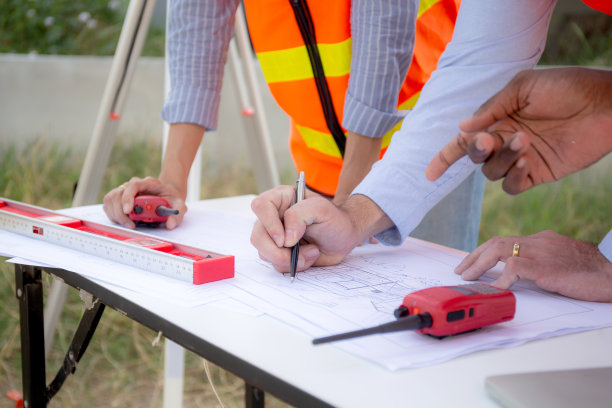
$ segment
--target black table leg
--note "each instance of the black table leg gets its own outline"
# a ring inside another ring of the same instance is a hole
[[[43,315],[43,292],[41,278],[41,268],[15,264],[16,296],[19,300],[20,314],[21,338],[22,372],[24,407],[28,408],[45,407],[47,402],[46,397],[46,382]]]
[[[78,363],[86,350],[99,322],[106,306],[97,299],[93,299],[92,303],[84,313],[61,367],[48,388],[46,384],[46,375],[44,341],[43,300],[43,292],[41,278],[42,268],[15,264],[16,293],[20,306],[21,345],[23,394],[24,408],[46,407],[48,403],[59,390],[67,377],[75,371]]]
[[[245,382],[245,408],[265,408],[265,393],[260,389]]]

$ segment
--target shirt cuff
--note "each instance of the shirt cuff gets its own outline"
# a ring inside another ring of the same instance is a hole
[[[608,232],[608,233],[600,243],[598,247],[599,251],[608,259],[608,261],[612,262],[612,230]]]
[[[161,114],[162,119],[170,124],[175,123],[193,123],[204,127],[208,132],[217,129],[220,94],[217,90],[213,90],[200,87],[195,87],[187,85],[173,86],[164,104]]]
[[[384,245],[400,245],[419,224],[431,208],[454,189],[473,172],[477,165],[464,158],[453,165],[447,172],[450,177],[445,177],[433,183],[423,179],[405,174],[400,174],[390,166],[382,166],[384,159],[376,163],[366,178],[353,190],[352,194],[362,194],[377,204],[395,225],[374,237]],[[406,168],[406,172],[410,173],[410,169]],[[424,172],[419,168],[418,173]],[[414,175],[417,170],[411,171]],[[412,190],[411,194],[405,193]]]
[[[361,102],[353,97],[350,92],[346,92],[342,126],[346,129],[357,134],[374,138],[379,138],[383,136],[398,123],[404,119],[406,111],[395,111],[391,113],[378,110]]]

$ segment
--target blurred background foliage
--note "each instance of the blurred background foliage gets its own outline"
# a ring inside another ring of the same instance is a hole
[[[118,40],[129,0],[93,0],[81,1],[59,0],[1,0],[0,8],[0,53],[26,53],[68,55],[113,55]],[[164,48],[164,31],[163,24],[152,24],[143,49],[143,56],[163,56]]]
[[[90,0],[86,1],[54,0],[3,0],[0,4],[0,53],[28,53],[70,55],[113,55],[129,0]],[[559,2],[552,19],[546,47],[540,63],[544,65],[609,65],[612,61],[612,17],[602,13],[592,12],[578,0],[566,0]],[[146,56],[164,56],[164,20],[165,1],[158,1],[150,30],[142,53]]]

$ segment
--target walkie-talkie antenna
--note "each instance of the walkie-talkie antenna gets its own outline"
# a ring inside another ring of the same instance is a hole
[[[428,313],[424,313],[400,318],[398,320],[373,327],[325,337],[314,339],[313,344],[319,344],[374,334],[385,333],[408,330],[417,330],[429,327],[433,324],[432,316]]]

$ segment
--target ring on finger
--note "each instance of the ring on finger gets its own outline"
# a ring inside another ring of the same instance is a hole
[[[514,242],[513,246],[512,255],[513,256],[519,256],[520,244],[518,242]]]

